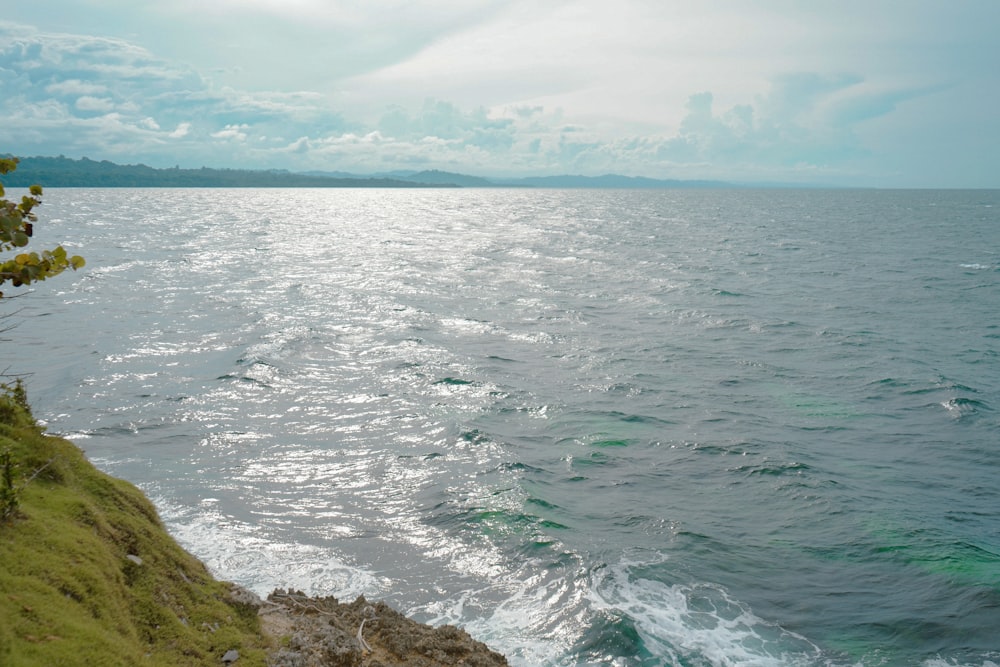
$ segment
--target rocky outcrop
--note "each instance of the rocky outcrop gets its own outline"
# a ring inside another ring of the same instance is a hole
[[[350,603],[342,603],[333,597],[309,597],[299,592],[276,590],[265,602],[245,591],[238,594],[237,602],[258,605],[262,631],[275,645],[268,658],[268,664],[274,667],[435,667],[463,665],[470,667],[497,667],[509,665],[505,658],[469,636],[465,631],[449,625],[434,627],[411,620],[382,602],[369,603],[363,596]]]

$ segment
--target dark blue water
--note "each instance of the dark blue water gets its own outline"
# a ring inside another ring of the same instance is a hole
[[[33,372],[28,384],[38,416],[76,441],[101,467],[135,482],[154,499],[175,535],[218,574],[260,591],[290,585],[314,593],[384,597],[423,620],[458,623],[523,665],[994,665],[1000,655],[1000,191],[100,190],[48,191],[37,228],[87,257],[86,271],[47,283],[18,303],[24,323],[1,349],[4,366]]]

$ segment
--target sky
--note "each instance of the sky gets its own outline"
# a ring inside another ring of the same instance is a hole
[[[155,166],[312,170],[377,173],[434,169],[494,177],[613,173],[658,178],[887,187],[1000,187],[1000,0],[574,0],[32,0],[10,3],[0,14],[0,153],[72,157]]]

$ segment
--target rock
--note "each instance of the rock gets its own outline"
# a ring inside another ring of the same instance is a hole
[[[470,667],[504,667],[508,664],[505,658],[469,636],[466,632],[452,626],[433,627],[412,621],[382,602],[371,604],[362,596],[352,603],[341,603],[332,597],[310,597],[298,592],[276,590],[259,611],[264,632],[284,645],[269,656],[269,665],[281,667],[374,667],[381,665],[400,667],[440,667],[465,664]]]
[[[142,559],[138,556],[133,554],[128,554],[125,558],[133,563],[141,566],[143,563]]]
[[[264,603],[258,595],[247,589],[234,584],[230,587],[229,596],[230,600],[237,605],[240,605],[252,608],[259,609]]]
[[[222,658],[222,662],[226,665],[230,665],[238,659],[239,655],[238,651],[234,650],[229,650],[224,654]]]

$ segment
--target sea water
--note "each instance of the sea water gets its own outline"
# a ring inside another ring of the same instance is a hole
[[[18,328],[4,335],[1,367],[24,373],[37,417],[78,444],[101,468],[136,483],[153,499],[172,533],[218,575],[262,593],[289,586],[314,594],[384,598],[422,621],[459,624],[521,665],[995,665],[1000,650],[1000,192],[836,190],[228,190],[52,189],[39,210],[38,247],[62,241],[89,260],[86,270],[47,282],[16,302]]]

